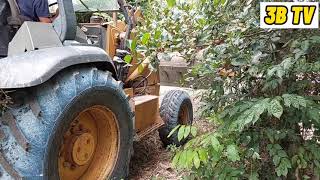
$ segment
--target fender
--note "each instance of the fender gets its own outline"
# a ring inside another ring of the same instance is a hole
[[[90,63],[105,63],[107,67],[113,67],[107,70],[111,71],[114,75],[116,72],[115,68],[111,59],[106,53],[105,51],[97,47],[83,46],[64,46],[62,47],[56,47],[52,48],[42,49],[8,57],[6,58],[0,59],[0,89],[5,89],[24,88],[29,87],[36,86],[45,82],[60,71],[66,68],[74,65]]]

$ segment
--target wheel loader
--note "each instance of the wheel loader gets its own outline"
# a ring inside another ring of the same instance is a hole
[[[193,120],[192,104],[189,95],[182,91],[171,91],[165,95],[159,108],[159,98],[160,80],[158,71],[151,71],[148,67],[149,62],[145,60],[141,62],[135,57],[130,64],[124,61],[124,57],[131,53],[125,45],[127,40],[135,34],[131,32],[134,26],[134,11],[122,0],[102,0],[98,1],[88,0],[59,0],[49,5],[58,7],[60,15],[51,23],[45,23],[25,21],[21,16],[16,0],[0,0],[0,89],[10,96],[12,102],[0,115],[0,179],[58,179],[65,180],[82,179],[86,180],[113,179],[124,179],[128,178],[130,159],[133,153],[133,141],[139,141],[145,136],[157,130],[164,145],[180,145],[184,143],[177,140],[177,133],[167,136],[179,124],[190,125]],[[107,13],[113,15],[113,21],[103,22],[98,18],[93,16],[90,22],[77,23],[76,13],[81,13],[86,11]],[[117,19],[118,13],[122,13],[125,18],[124,22]]]

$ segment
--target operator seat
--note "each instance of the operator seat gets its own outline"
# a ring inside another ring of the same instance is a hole
[[[10,32],[7,20],[7,16],[8,18],[11,14],[10,11],[10,7],[7,1],[8,0],[0,0],[0,58],[5,57],[7,56],[8,50],[8,46],[11,39],[9,36],[10,36]]]

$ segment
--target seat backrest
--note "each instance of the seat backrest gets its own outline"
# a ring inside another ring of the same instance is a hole
[[[10,16],[10,8],[8,3],[7,0],[0,0],[0,26],[7,25],[7,17]]]
[[[9,35],[9,29],[7,25],[8,24],[7,19],[7,17],[9,17],[11,13],[10,12],[10,8],[8,3],[7,0],[0,0],[0,57],[6,57],[7,55],[8,49],[8,45],[10,40]]]

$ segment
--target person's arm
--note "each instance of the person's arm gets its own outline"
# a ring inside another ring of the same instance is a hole
[[[50,18],[49,8],[48,1],[46,0],[36,0],[34,6],[36,15],[39,19],[40,22],[47,23],[52,23],[52,22],[56,16],[54,18]]]
[[[53,20],[50,18],[43,17],[39,17],[39,21],[45,23],[52,23]]]

